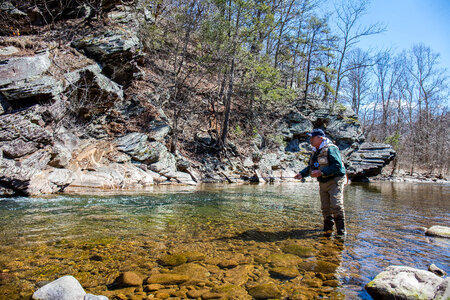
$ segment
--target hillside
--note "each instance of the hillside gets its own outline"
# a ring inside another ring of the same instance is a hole
[[[6,195],[96,191],[108,189],[121,190],[144,190],[155,184],[197,184],[205,182],[289,181],[305,164],[311,149],[307,142],[307,133],[316,127],[322,128],[337,144],[345,157],[350,177],[360,180],[381,173],[381,168],[396,155],[388,144],[367,144],[358,152],[364,138],[355,112],[340,104],[326,101],[311,94],[305,99],[286,89],[273,88],[277,93],[254,91],[260,95],[249,102],[245,69],[233,69],[234,59],[228,71],[236,77],[224,76],[219,67],[223,62],[220,57],[204,55],[212,49],[198,47],[195,38],[184,44],[174,36],[163,40],[150,29],[155,17],[143,6],[127,6],[111,3],[101,9],[101,16],[75,2],[65,8],[64,13],[48,22],[53,13],[40,13],[40,22],[35,14],[14,2],[2,6],[4,22],[14,19],[14,30],[4,31],[0,46],[0,193]],[[156,47],[151,43],[164,43]]]

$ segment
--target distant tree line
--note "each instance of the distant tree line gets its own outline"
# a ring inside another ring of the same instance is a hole
[[[350,56],[349,62],[361,66],[352,70],[347,81],[347,94],[343,97],[359,115],[366,136],[369,140],[390,143],[395,147],[399,154],[399,159],[395,161],[393,172],[400,168],[411,172],[418,171],[425,171],[446,176],[449,170],[449,162],[450,138],[449,134],[450,118],[448,110],[449,98],[448,77],[447,70],[439,67],[439,54],[422,44],[416,44],[409,50],[405,50],[395,56],[391,50],[381,51],[372,56],[368,53],[357,48]]]

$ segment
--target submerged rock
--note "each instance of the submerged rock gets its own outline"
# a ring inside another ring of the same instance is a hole
[[[291,279],[296,277],[300,275],[300,274],[297,268],[295,267],[276,267],[269,270],[270,274],[275,278],[286,279]]]
[[[121,287],[141,286],[143,283],[143,279],[137,274],[133,272],[124,272],[116,278],[113,284],[114,286]]]
[[[157,284],[168,285],[179,284],[185,282],[189,280],[189,276],[180,274],[154,274],[147,278],[146,283],[149,284]]]
[[[267,259],[271,266],[276,267],[286,267],[295,266],[301,263],[302,259],[295,255],[291,254],[272,254]]]
[[[281,289],[275,284],[273,283],[265,283],[267,284],[256,285],[258,286],[251,287],[248,291],[250,295],[257,299],[267,299],[280,298],[282,295]]]
[[[187,262],[187,257],[183,254],[173,254],[171,255],[166,255],[160,258],[158,261],[161,265],[166,266],[177,266],[183,264]]]
[[[444,283],[444,279],[428,271],[402,266],[390,266],[378,275],[370,282],[365,287],[369,294],[376,299],[403,299],[407,300],[414,299],[437,299],[436,294],[438,290],[444,292],[444,290],[449,290],[448,281],[446,286],[440,286]]]

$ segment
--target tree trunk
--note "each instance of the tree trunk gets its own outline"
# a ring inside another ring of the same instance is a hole
[[[229,122],[231,107],[231,102],[233,86],[234,75],[235,59],[233,58],[231,63],[231,67],[229,77],[229,82],[227,94],[226,98],[226,102],[224,122],[222,132],[221,141],[222,147],[224,147],[226,142],[229,126]]]

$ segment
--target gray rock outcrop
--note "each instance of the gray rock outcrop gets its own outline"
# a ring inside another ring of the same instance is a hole
[[[366,142],[361,145],[358,150],[352,153],[347,159],[347,173],[350,179],[354,181],[359,181],[381,174],[382,168],[395,158],[396,154],[395,150],[391,146],[387,144],[375,143],[368,143]]]
[[[34,56],[12,58],[5,60],[0,63],[0,97],[4,98],[2,106],[3,107],[7,105],[15,108],[21,108],[28,107],[36,103],[49,103],[57,100],[62,90],[62,83],[58,80],[50,76],[42,75],[50,68],[51,64],[48,51]]]
[[[72,45],[76,48],[85,53],[85,55],[102,64],[102,71],[105,75],[121,85],[127,85],[133,80],[140,76],[140,71],[137,62],[140,58],[139,50],[141,47],[139,39],[132,31],[109,31],[107,32],[90,36],[84,38],[73,42]]]
[[[444,295],[448,295],[450,292],[449,278],[445,279],[445,280],[431,272],[402,266],[390,266],[378,275],[370,282],[365,287],[369,294],[375,299],[396,299],[400,300],[425,299],[446,299]]]

